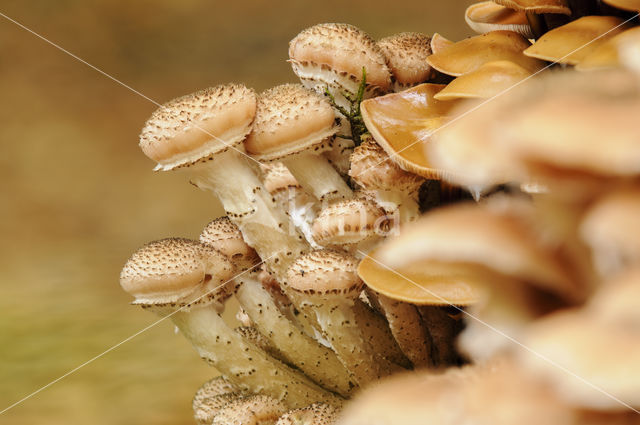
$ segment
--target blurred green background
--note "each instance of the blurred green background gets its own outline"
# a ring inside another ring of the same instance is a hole
[[[137,148],[138,131],[156,106],[0,16],[0,287],[0,411],[154,322],[156,317],[133,306],[117,284],[120,269],[132,251],[150,240],[171,236],[197,237],[204,224],[221,213],[218,203],[208,194],[197,190],[178,175],[151,172],[153,164]],[[259,90],[295,79],[287,63],[287,42],[304,28],[320,22],[346,22],[359,26],[376,38],[403,31],[438,32],[454,40],[470,35],[462,16],[470,1],[308,1],[102,0],[2,0],[0,11],[158,102],[226,81],[242,82]],[[1,415],[0,424],[193,424],[189,403],[198,386],[217,372],[205,365],[169,322],[162,322]]]

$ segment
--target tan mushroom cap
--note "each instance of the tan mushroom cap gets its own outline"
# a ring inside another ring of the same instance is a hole
[[[335,134],[339,128],[335,125],[335,113],[329,101],[322,96],[297,84],[284,84],[270,89],[260,94],[258,98],[256,118],[251,132],[245,141],[244,145],[247,151],[259,160],[273,161],[286,156],[309,150],[321,152],[329,147],[327,139]]]
[[[433,210],[416,221],[405,226],[398,237],[386,241],[378,250],[378,257],[382,263],[395,270],[419,267],[422,262],[445,262],[477,265],[506,276],[516,278],[548,292],[562,296],[569,300],[580,300],[583,296],[583,288],[575,281],[550,247],[544,245],[544,239],[536,225],[536,212],[533,205],[524,200],[496,197],[482,204],[465,203]]]
[[[270,163],[268,168],[264,173],[264,185],[268,192],[271,194],[290,188],[301,188],[301,187],[295,178],[284,164],[280,162]]]
[[[234,399],[241,397],[239,390],[221,376],[219,376],[208,381],[200,387],[193,398],[192,405],[194,413],[194,418],[199,425],[210,425],[213,419],[220,409]]]
[[[410,196],[416,195],[420,187],[424,181],[424,178],[404,170],[391,160],[382,147],[373,140],[367,139],[356,147],[350,157],[350,163],[349,176],[359,185],[368,190],[375,190],[398,191],[403,192]]]
[[[580,232],[583,239],[591,249],[596,266],[602,275],[612,275],[630,266],[640,264],[640,186],[618,189],[606,194],[595,202],[586,212],[580,225]]]
[[[365,125],[376,141],[395,162],[403,169],[427,178],[439,178],[441,174],[440,170],[433,166],[424,152],[424,145],[428,143],[432,133],[445,123],[450,112],[455,103],[446,101],[439,101],[434,99],[434,95],[444,88],[444,85],[426,83],[401,92],[366,100],[361,103],[361,111]]]
[[[433,75],[433,71],[427,62],[428,55],[432,54],[430,45],[431,41],[430,37],[424,34],[415,32],[404,32],[377,40],[377,44],[387,61],[387,64],[393,76],[395,81],[399,86],[396,90],[413,86],[427,81]]]
[[[610,16],[585,16],[547,32],[530,47],[524,50],[524,54],[530,57],[548,61],[573,65],[578,64],[608,39],[621,32],[625,27],[618,27],[623,23],[623,19]]]
[[[362,289],[363,284],[356,272],[358,259],[345,252],[324,249],[312,251],[299,257],[287,271],[287,282],[290,287],[297,291],[309,294],[316,294],[324,296],[331,294],[345,294],[357,297]]]
[[[158,162],[157,170],[169,170],[184,165],[193,163],[216,154],[240,143],[251,130],[251,125],[254,119],[256,110],[256,97],[254,91],[239,84],[230,84],[209,88],[171,100],[156,110],[147,121],[141,132],[139,144],[145,155]]]
[[[503,6],[492,1],[483,1],[469,6],[465,12],[465,20],[469,27],[477,33],[481,34],[497,30],[506,30],[515,32],[520,34],[527,38],[534,38],[533,32],[530,26],[524,11],[514,9]]]
[[[516,350],[521,365],[551,384],[555,396],[576,407],[597,410],[619,411],[628,409],[621,401],[635,408],[640,408],[640,361],[640,333],[637,328],[626,328],[604,323],[586,312],[567,311],[549,316],[532,325],[522,342],[533,351],[536,355],[524,350]],[[569,375],[561,367],[576,375],[579,379]],[[551,363],[543,359],[549,359]]]
[[[582,71],[617,67],[622,65],[619,55],[621,48],[626,43],[636,43],[640,48],[640,27],[635,27],[624,31],[608,39],[576,65],[576,69]]]
[[[255,250],[246,243],[240,230],[227,216],[216,219],[210,222],[203,230],[199,238],[202,243],[211,246],[223,254],[241,270],[245,270],[251,268],[261,260]]]
[[[495,61],[485,63],[475,70],[456,78],[443,89],[434,96],[436,100],[452,100],[464,98],[474,98],[485,99],[490,98],[508,90],[532,75],[532,73],[519,65],[509,61]]]
[[[618,274],[614,279],[604,282],[589,301],[586,310],[587,313],[601,322],[615,327],[633,329],[640,329],[640,265],[636,265]]]
[[[603,2],[609,5],[619,9],[631,11],[640,12],[640,0],[603,0]]]
[[[151,242],[136,251],[125,264],[120,275],[120,284],[125,291],[136,298],[133,304],[152,305],[186,305],[194,302],[201,303],[221,297],[224,290],[218,288],[233,276],[234,267],[223,254],[212,248],[195,241],[179,238],[170,238]]]
[[[383,209],[374,202],[366,199],[351,199],[336,202],[323,209],[312,224],[312,233],[314,241],[322,246],[337,246],[355,244],[376,236],[381,235],[387,230],[388,220]]]
[[[391,86],[390,73],[382,53],[372,38],[360,29],[352,25],[337,23],[326,23],[313,26],[302,31],[289,43],[289,56],[295,73],[303,80],[309,77],[305,74],[314,73],[327,84],[342,89],[356,88],[362,78],[362,68],[366,68],[367,78],[367,84],[371,90],[376,91],[380,94],[389,90]]]
[[[254,395],[249,397],[233,400],[220,410],[213,420],[212,425],[260,425],[268,423],[273,423],[283,414],[288,410],[284,403],[272,397],[264,395]]]
[[[430,46],[431,48],[432,54],[438,53],[455,43],[452,41],[447,39],[438,33],[434,33],[431,38]]]
[[[570,15],[571,13],[567,0],[495,0],[496,3],[516,10],[521,10],[533,12],[538,14],[551,13]]]
[[[542,69],[546,65],[541,61],[524,55],[523,51],[531,46],[530,42],[523,36],[511,31],[493,31],[459,41],[437,53],[432,54],[427,60],[431,66],[442,73],[454,76],[460,76],[476,69],[485,63],[500,60],[507,60],[517,64],[533,73]]]

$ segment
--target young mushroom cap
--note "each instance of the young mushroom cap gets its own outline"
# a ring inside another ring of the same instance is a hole
[[[227,216],[215,219],[206,225],[201,233],[199,239],[202,243],[213,246],[220,252],[233,262],[237,269],[242,270],[249,270],[261,261],[255,250],[248,245],[244,240],[242,234],[239,229]]]
[[[437,53],[432,54],[427,60],[430,65],[437,70],[447,75],[458,76],[471,72],[485,63],[500,60],[506,60],[516,63],[531,72],[537,72],[545,66],[544,62],[524,55],[523,51],[532,45],[525,37],[515,32],[503,30],[499,31],[493,31],[457,42]]]
[[[358,260],[351,255],[338,251],[322,249],[312,251],[298,258],[290,268],[287,275],[287,282],[292,288],[301,293],[322,296],[329,298],[333,295],[341,297],[345,295],[357,298],[363,287],[363,283],[356,274]]]
[[[340,411],[335,407],[325,403],[314,403],[307,407],[293,410],[286,413],[279,418],[275,425],[334,425]]]
[[[145,124],[140,135],[140,147],[148,157],[158,162],[155,170],[169,170],[193,163],[238,145],[250,131],[256,109],[256,99],[254,91],[238,84],[229,84],[204,89],[189,95],[180,97],[166,103],[155,111]]]
[[[634,42],[640,45],[640,31],[640,27],[635,27],[624,31],[610,38],[600,45],[581,61],[576,65],[576,69],[580,71],[593,70],[608,68],[618,67],[623,65],[620,55],[621,49],[627,43]]]
[[[312,224],[313,239],[321,246],[338,246],[356,244],[371,238],[382,235],[387,230],[388,220],[383,209],[377,206],[373,201],[364,199],[352,199],[336,202],[323,209]]]
[[[355,94],[362,77],[362,68],[366,68],[366,80],[368,91],[372,94],[381,94],[387,92],[391,87],[390,73],[382,53],[373,39],[361,30],[351,25],[336,23],[327,23],[313,26],[302,31],[289,44],[289,58],[295,73],[307,87],[323,92],[326,86],[339,91],[347,91]]]
[[[623,19],[610,16],[585,16],[547,32],[530,47],[524,50],[524,54],[531,57],[553,62],[575,65],[579,63],[608,39],[621,32],[625,28],[621,26]]]
[[[238,389],[221,376],[219,376],[208,381],[197,391],[192,402],[192,406],[194,413],[194,418],[199,425],[210,425],[213,419],[222,408],[232,400],[238,398],[242,397]]]
[[[527,38],[534,38],[533,32],[530,26],[524,11],[512,9],[492,1],[482,1],[484,2],[474,3],[468,7],[465,12],[465,20],[471,29],[480,34],[498,30],[509,30],[520,34]]]
[[[424,145],[428,143],[431,135],[435,131],[446,121],[451,110],[455,103],[447,101],[439,101],[434,99],[434,95],[444,88],[444,85],[426,83],[412,88],[405,91],[362,101],[361,107],[362,117],[367,128],[377,142],[391,158],[395,162],[403,169],[427,178],[438,178],[442,175],[441,171],[432,165],[429,158],[424,154]]]
[[[568,15],[572,14],[567,0],[493,0],[498,4],[517,10],[533,12],[537,14],[554,13]]]
[[[386,58],[387,64],[393,76],[394,81],[395,91],[399,91],[427,81],[433,76],[433,71],[427,62],[427,57],[432,54],[430,45],[431,41],[430,37],[424,34],[415,32],[404,32],[383,38],[377,41],[378,46]]]
[[[431,38],[430,46],[431,48],[432,54],[438,53],[455,43],[452,41],[447,39],[438,33],[434,33]]]
[[[281,191],[291,188],[300,189],[301,187],[289,170],[282,162],[277,162],[273,163],[270,163],[264,173],[264,185],[268,192],[273,195]]]
[[[289,409],[280,401],[268,396],[262,395],[254,395],[244,398],[236,399],[230,402],[220,410],[213,420],[212,425],[261,425],[269,423],[275,423],[279,417]]]

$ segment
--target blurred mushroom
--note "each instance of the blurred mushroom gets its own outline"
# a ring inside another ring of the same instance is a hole
[[[403,32],[378,40],[377,44],[386,59],[386,62],[392,74],[393,86],[393,91],[398,92],[414,86],[428,81],[433,75],[433,71],[426,61],[431,52],[431,38],[424,34],[413,32]]]
[[[624,48],[627,43],[634,43],[640,47],[640,27],[635,27],[624,31],[608,39],[594,50],[576,65],[576,69],[580,71],[617,67],[625,65],[624,62]]]
[[[315,403],[307,407],[293,410],[281,416],[276,423],[276,425],[331,425],[335,423],[338,417],[339,412],[338,409],[325,403]]]
[[[502,31],[493,31],[457,42],[428,57],[427,61],[433,68],[447,75],[459,76],[475,70],[483,64],[489,62],[501,60],[507,60],[517,64],[532,73],[542,70],[545,65],[542,61],[525,56],[522,52],[531,46],[530,42],[523,36],[514,32],[501,30]]]
[[[168,315],[183,334],[194,346],[201,356],[208,361],[241,391],[268,394],[284,402],[290,407],[301,407],[316,401],[337,402],[338,397],[317,386],[297,371],[289,368],[249,343],[225,324],[218,312],[223,308],[220,301],[226,298],[226,283],[233,278],[233,267],[225,255],[206,245],[186,239],[165,239],[147,244],[135,252],[123,267],[120,277],[120,284],[124,290],[135,297],[134,303],[150,309],[160,315]]]
[[[506,30],[518,33],[529,39],[534,38],[534,34],[528,21],[524,11],[512,9],[492,1],[484,1],[470,5],[465,12],[465,20],[470,28],[477,33],[481,34],[497,30]]]
[[[244,398],[234,399],[221,409],[214,418],[211,425],[263,425],[274,424],[282,414],[284,414],[287,410],[286,406],[278,400],[265,395],[254,395]]]
[[[169,101],[155,111],[146,123],[140,135],[140,146],[145,154],[158,162],[157,170],[185,169],[193,183],[199,187],[214,192],[222,203],[228,216],[240,227],[249,245],[255,248],[272,270],[279,273],[290,264],[291,259],[308,248],[300,235],[288,228],[286,216],[276,208],[251,166],[246,162],[241,143],[251,130],[256,110],[256,99],[253,91],[241,85],[230,84],[206,89]]]

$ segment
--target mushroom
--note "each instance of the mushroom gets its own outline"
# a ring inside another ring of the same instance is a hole
[[[264,395],[254,395],[249,397],[234,399],[222,408],[214,418],[211,425],[262,425],[273,424],[277,421],[279,417],[287,411],[287,406],[275,398]]]
[[[288,271],[287,281],[299,305],[310,314],[314,314],[323,333],[340,359],[361,387],[390,373],[392,368],[385,359],[376,357],[374,349],[366,339],[362,332],[363,328],[369,324],[367,317],[358,317],[365,309],[358,310],[353,307],[361,302],[358,297],[363,288],[363,284],[356,274],[357,259],[347,253],[328,250],[315,250],[298,258]]]
[[[220,410],[233,399],[242,397],[241,393],[221,375],[206,382],[196,393],[193,400],[192,405],[194,413],[194,418],[198,425],[210,425],[213,419]]]
[[[547,26],[545,21],[541,18],[540,14],[554,14],[571,15],[572,11],[569,7],[567,0],[494,0],[496,3],[518,11],[524,12],[534,37],[527,38],[538,38],[547,31]]]
[[[320,153],[327,149],[327,140],[336,134],[337,129],[333,109],[326,99],[300,85],[286,84],[268,90],[259,95],[256,118],[252,131],[245,142],[245,149],[255,158],[262,161],[282,161],[303,188],[319,200],[329,200],[335,198],[349,198],[353,196],[352,191],[337,172]]]
[[[524,11],[512,9],[502,5],[498,4],[493,1],[483,1],[469,6],[465,12],[465,20],[471,29],[480,34],[498,30],[506,30],[518,33],[529,39],[534,38],[534,34]]]
[[[282,401],[292,408],[304,406],[316,401],[339,402],[336,396],[322,389],[298,372],[277,361],[245,340],[225,324],[218,311],[222,309],[222,301],[227,298],[226,283],[233,278],[233,267],[226,256],[212,248],[195,241],[173,238],[152,242],[137,250],[123,267],[120,277],[120,284],[124,290],[135,297],[134,304],[140,305],[164,316],[169,316],[182,333],[194,346],[201,356],[208,361],[241,391],[268,394]]]
[[[580,61],[576,66],[576,70],[582,71],[618,67],[623,65],[624,59],[624,53],[625,45],[632,43],[640,47],[640,27],[635,27],[624,31],[608,39]]]
[[[288,363],[296,367],[321,386],[345,396],[349,395],[355,387],[346,370],[332,351],[307,335],[283,315],[269,292],[258,279],[257,272],[248,272],[237,277],[235,295],[239,303],[252,320],[259,333],[264,336]],[[225,217],[210,222],[200,236],[200,241],[219,251],[236,264],[238,269],[254,270],[259,260],[255,252],[244,241],[238,228]]]
[[[335,407],[324,403],[315,403],[307,407],[293,410],[281,416],[276,423],[276,425],[331,425],[335,423],[338,417],[339,410]]]
[[[255,248],[272,270],[277,274],[287,268],[293,258],[308,248],[294,228],[289,230],[286,215],[276,209],[270,197],[247,161],[240,144],[251,130],[256,110],[255,93],[242,85],[230,84],[202,90],[170,101],[156,110],[145,124],[140,136],[140,146],[145,154],[158,162],[157,170],[185,169],[192,182],[201,188],[214,192],[231,218],[239,226],[250,245]]]
[[[524,55],[556,63],[575,65],[579,63],[608,39],[623,31],[623,19],[610,16],[586,16],[554,29],[546,33],[531,46],[524,50]]]
[[[265,352],[272,357],[277,359],[291,366],[292,365],[276,346],[273,345],[270,340],[260,333],[256,327],[252,326],[240,326],[233,329],[246,340]]]
[[[493,31],[457,42],[428,57],[427,62],[438,71],[448,75],[457,76],[463,75],[476,69],[485,63],[500,60],[507,60],[517,64],[532,73],[539,71],[545,67],[544,62],[524,55],[523,51],[531,46],[530,42],[523,36],[514,32],[501,30],[502,31]]]
[[[403,32],[377,40],[377,44],[386,59],[387,65],[391,71],[393,83],[393,91],[398,92],[414,86],[428,81],[433,76],[434,72],[428,64],[426,60],[431,53],[431,41],[430,37],[424,34],[415,32]]]
[[[414,220],[419,215],[418,196],[420,187],[424,181],[424,178],[408,172],[399,167],[372,138],[369,138],[359,146],[355,148],[351,156],[351,165],[349,174],[353,180],[366,191],[372,194],[377,203],[390,215],[397,215],[396,221],[400,223]]]
[[[447,39],[438,33],[434,33],[431,38],[430,46],[431,48],[432,54],[438,53],[442,51],[446,48],[454,44],[453,41]]]
[[[618,9],[620,9],[635,12],[640,12],[640,1],[636,0],[603,0],[603,2]]]

